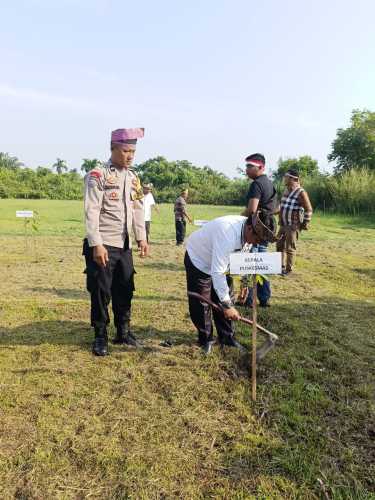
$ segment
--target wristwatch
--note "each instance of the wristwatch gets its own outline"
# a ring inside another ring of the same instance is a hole
[[[223,301],[220,303],[222,307],[222,308],[227,309],[234,307],[233,303],[229,300],[230,301]]]

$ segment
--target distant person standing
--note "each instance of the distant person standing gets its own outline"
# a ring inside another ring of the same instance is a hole
[[[176,236],[176,245],[178,246],[183,244],[185,238],[186,232],[186,218],[192,224],[192,219],[188,214],[186,210],[187,206],[188,190],[186,189],[181,191],[180,196],[176,200],[174,207],[175,220]]]
[[[143,200],[144,210],[145,226],[147,242],[149,244],[150,230],[152,215],[152,208],[154,207],[158,214],[159,210],[156,204],[154,197],[152,193],[152,184],[143,184],[143,192],[144,196]]]
[[[311,221],[313,209],[308,195],[301,185],[298,171],[294,169],[289,169],[284,176],[284,182],[286,189],[281,200],[280,206],[279,221],[280,226],[279,237],[281,237],[277,243],[277,250],[282,253],[282,274],[285,276],[289,275],[292,271],[295,260],[296,249],[299,233],[302,230],[307,230],[308,226]]]
[[[244,214],[249,217],[258,213],[260,219],[267,227],[276,228],[276,223],[273,215],[277,208],[277,193],[271,181],[265,173],[265,157],[259,153],[255,153],[246,157],[246,175],[253,181],[250,186],[247,196],[247,208]],[[258,299],[261,307],[265,307],[269,306],[269,300],[271,296],[271,288],[269,279],[264,279],[262,284],[258,283],[257,290]],[[251,252],[267,252],[268,242],[262,241],[252,247]],[[247,297],[246,304],[252,304],[252,289],[247,290],[247,286],[243,286],[243,292]],[[245,284],[243,279],[242,283]]]

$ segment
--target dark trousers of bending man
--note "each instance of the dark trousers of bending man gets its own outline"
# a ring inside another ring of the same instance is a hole
[[[198,333],[198,343],[203,346],[214,339],[213,334],[212,315],[215,325],[219,341],[222,344],[232,345],[232,339],[234,335],[234,322],[226,319],[222,313],[218,312],[207,304],[201,302],[194,297],[188,296],[190,317]],[[217,304],[221,304],[212,284],[212,280],[211,276],[206,274],[195,267],[191,261],[187,252],[184,261],[186,273],[187,285],[188,290],[199,294]],[[233,298],[233,281],[231,277],[227,275],[227,282]]]

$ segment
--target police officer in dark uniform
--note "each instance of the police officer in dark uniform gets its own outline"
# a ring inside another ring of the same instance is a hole
[[[132,256],[130,231],[132,227],[142,258],[148,253],[145,230],[142,187],[138,177],[131,167],[134,157],[137,139],[144,136],[144,129],[119,129],[112,132],[111,141],[111,157],[108,162],[91,170],[85,178],[85,191],[84,200],[86,231],[87,236],[84,241],[83,254],[86,260],[87,288],[91,296],[91,324],[96,332],[92,350],[95,355],[104,356],[108,354],[107,326],[109,322],[108,306],[111,299],[115,325],[117,331],[114,343],[131,345],[137,347],[139,344],[130,329],[131,304],[134,288],[134,269]]]

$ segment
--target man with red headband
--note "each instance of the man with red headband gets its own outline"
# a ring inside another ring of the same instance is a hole
[[[312,208],[308,193],[300,186],[299,172],[295,169],[289,169],[284,176],[284,182],[286,189],[281,200],[279,218],[280,228],[279,235],[280,239],[277,243],[277,250],[282,253],[282,272],[283,276],[288,276],[292,271],[295,260],[296,248],[300,230],[307,230],[312,217]]]
[[[276,230],[276,224],[273,215],[277,210],[277,193],[272,183],[265,173],[265,157],[259,153],[255,153],[246,157],[246,174],[253,181],[250,186],[247,196],[247,208],[244,215],[251,216],[259,213],[260,220],[269,227]],[[261,307],[265,307],[269,306],[269,300],[271,296],[271,288],[269,280],[264,279],[262,284],[258,283],[257,290],[258,299]],[[248,305],[252,305],[252,289],[248,289],[247,284],[247,278],[243,277],[241,291],[239,301]],[[252,252],[267,252],[268,241],[261,241],[252,247]]]
[[[84,200],[86,231],[87,236],[84,241],[83,254],[86,260],[87,288],[91,296],[91,324],[95,330],[95,338],[93,346],[93,355],[104,356],[108,354],[107,326],[109,322],[108,306],[111,298],[115,324],[117,332],[113,342],[137,347],[138,344],[130,329],[131,304],[134,288],[134,270],[131,246],[131,230],[132,228],[142,257],[148,254],[145,229],[142,186],[137,175],[131,167],[135,154],[137,139],[144,136],[144,128],[135,129],[118,129],[112,132],[111,141],[111,157],[108,162],[91,170],[85,178],[85,189]]]

